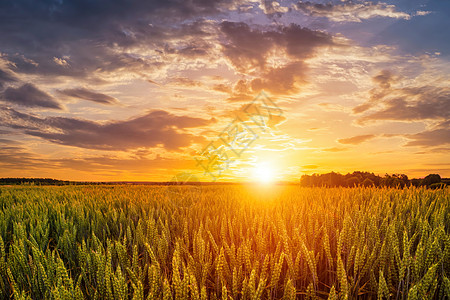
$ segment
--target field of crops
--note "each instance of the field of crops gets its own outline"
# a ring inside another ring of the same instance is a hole
[[[232,186],[118,186],[0,187],[0,299],[31,299],[357,299],[450,299],[450,190],[352,188],[302,188],[295,186],[260,187]]]

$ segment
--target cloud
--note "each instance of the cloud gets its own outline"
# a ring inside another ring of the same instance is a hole
[[[382,70],[379,74],[373,77],[373,81],[378,84],[381,88],[386,89],[390,88],[391,84],[391,83],[396,81],[396,77],[393,75],[391,71],[387,70]]]
[[[358,122],[362,124],[368,121],[384,120],[405,121],[450,119],[450,110],[447,108],[450,107],[450,89],[445,87],[422,86],[422,87],[404,88],[392,91],[380,97],[381,108],[360,118]],[[353,111],[359,112],[357,109]]]
[[[160,145],[170,151],[178,150],[182,147],[186,147],[194,143],[204,142],[203,138],[188,133],[186,129],[205,126],[216,121],[184,116],[177,116],[161,110],[153,111],[142,116],[123,121],[111,121],[107,123],[102,123],[80,119],[61,117],[49,117],[43,118],[18,112],[8,108],[3,108],[0,117],[0,125],[21,130],[25,134],[38,137],[59,144],[89,149],[112,150],[125,150],[143,147],[156,147]]]
[[[69,57],[61,58],[54,57],[53,60],[55,63],[61,66],[66,67],[70,65],[66,59],[70,58]]]
[[[42,167],[49,166],[49,164],[46,164],[36,159],[36,156],[29,152],[25,148],[20,146],[6,145],[7,146],[0,145],[0,166],[5,170],[17,169],[21,170],[22,175],[24,170],[33,170]]]
[[[249,102],[254,99],[254,95],[249,80],[243,79],[239,79],[234,85],[229,93],[232,95],[227,99],[227,101],[232,102]]]
[[[450,153],[450,147],[440,147],[434,148],[435,147],[431,148],[425,149],[422,151],[415,152],[415,154],[422,154],[433,155],[437,153],[441,153],[446,154]]]
[[[166,46],[164,49],[164,53],[167,54],[175,54],[180,57],[188,58],[192,58],[201,57],[208,55],[209,51],[212,47],[208,42],[204,41],[201,39],[196,39],[198,40],[193,40],[188,42],[180,47],[176,48],[171,48]]]
[[[68,96],[73,98],[86,100],[102,104],[106,104],[110,105],[119,103],[117,99],[113,97],[106,95],[107,94],[98,93],[88,89],[80,87],[81,88],[77,88],[60,90],[57,92],[63,95]]]
[[[368,103],[364,103],[362,104],[357,106],[353,108],[353,112],[356,114],[362,113],[366,111],[372,107],[372,104]]]
[[[344,144],[349,144],[356,145],[372,139],[376,137],[376,135],[370,134],[366,135],[361,135],[348,138],[340,139],[338,141],[339,143]]]
[[[220,24],[220,28],[227,38],[227,43],[222,44],[224,53],[236,69],[246,72],[250,69],[256,68],[263,69],[265,68],[269,52],[275,48],[280,48],[286,52],[291,58],[303,60],[314,56],[317,48],[327,46],[335,45],[331,35],[321,32],[302,27],[296,24],[291,24],[287,26],[281,25],[266,30],[257,28],[252,28],[247,24],[243,22],[233,22],[225,21]]]
[[[12,140],[0,138],[0,144],[16,145],[21,143],[20,142]]]
[[[414,14],[417,16],[425,16],[433,12],[429,11],[418,11]]]
[[[222,43],[222,52],[235,69],[244,74],[251,74],[254,78],[249,82],[239,79],[234,89],[236,90],[230,98],[234,101],[249,98],[245,95],[253,94],[261,90],[265,90],[275,94],[290,94],[298,91],[299,85],[305,82],[305,72],[307,68],[306,60],[315,56],[318,49],[323,47],[336,46],[331,35],[318,31],[308,29],[295,24],[271,26],[266,28],[252,27],[242,22],[231,22],[225,21],[220,24],[221,31],[225,34],[226,42]],[[267,63],[271,57],[289,57],[289,61],[273,66]]]
[[[264,90],[270,92],[274,94],[283,94],[296,92],[299,90],[298,85],[305,82],[304,78],[305,76],[306,65],[303,62],[297,61],[282,67],[269,69],[269,71],[264,74],[259,78],[257,78],[251,81],[251,87],[254,92],[258,92]]]
[[[8,58],[16,67],[17,73],[32,74],[49,77],[70,78],[78,80],[97,81],[101,81],[103,76],[119,76],[124,73],[128,73],[141,74],[142,71],[155,71],[163,66],[165,62],[147,59],[140,54],[136,53],[126,53],[119,50],[112,49],[109,45],[98,42],[96,45],[84,40],[77,43],[74,41],[69,41],[65,44],[56,46],[56,48],[67,48],[70,53],[70,60],[66,60],[67,65],[61,65],[48,57],[60,54],[58,49],[45,49],[41,51],[29,52],[29,49],[23,49],[24,55],[9,54]]]
[[[291,24],[288,26],[284,26],[280,27],[279,32],[275,37],[275,41],[285,46],[287,54],[293,58],[302,59],[306,59],[314,56],[318,47],[335,46],[337,45],[330,34],[317,30],[312,30],[295,24]]]
[[[185,77],[174,77],[176,78],[171,78],[169,81],[169,83],[181,86],[192,87],[197,87],[202,86],[202,83],[199,81],[195,80]]]
[[[223,84],[216,84],[211,88],[215,91],[221,92],[224,93],[232,93],[232,89],[229,85]]]
[[[62,109],[62,106],[50,95],[46,92],[42,91],[32,84],[27,83],[17,88],[9,87],[0,95],[0,100],[11,103],[23,106],[30,107],[38,107],[56,109]]]
[[[257,125],[255,123],[269,127],[274,129],[280,124],[287,120],[282,109],[277,105],[276,101],[264,93],[260,93],[255,97],[253,97],[244,103],[237,109],[224,112],[221,117],[233,119],[237,117],[243,122],[249,121],[248,124],[252,124]],[[258,118],[258,116],[265,116],[264,120]],[[235,102],[242,102],[242,99],[236,99]],[[231,99],[226,99],[229,101],[234,101]]]
[[[410,141],[405,146],[413,146],[432,147],[437,146],[446,145],[450,144],[450,121],[446,121],[441,123],[440,123],[433,128],[419,133],[407,135],[406,136]]]
[[[17,81],[17,79],[15,75],[11,72],[8,70],[4,70],[0,69],[0,91],[3,90],[4,84],[6,83],[13,82]]]
[[[321,149],[323,150],[321,151],[330,152],[340,152],[348,150],[348,148],[332,147],[330,148]]]
[[[336,22],[362,22],[362,20],[378,17],[382,17],[408,20],[412,17],[404,12],[397,11],[395,5],[391,5],[381,2],[375,3],[368,1],[356,3],[351,1],[344,1],[338,4],[332,3],[320,4],[322,3],[315,3],[308,1],[301,1],[294,5],[294,8],[308,15],[319,17],[325,17]]]
[[[189,57],[205,56],[211,46],[201,38],[210,35],[206,28],[211,27],[211,23],[201,18],[214,15],[240,6],[233,0],[214,0],[210,1],[196,0],[191,1],[139,0],[130,3],[97,1],[72,1],[32,3],[24,0],[19,0],[14,3],[0,3],[0,40],[1,50],[15,66],[18,73],[37,74],[51,76],[66,76],[93,79],[95,75],[116,72],[143,74],[143,71],[154,71],[168,62],[162,54],[159,58],[157,53]]]
[[[135,156],[123,157],[119,157],[112,155],[93,156],[81,158],[66,157],[60,158],[50,158],[46,156],[31,152],[29,148],[18,146],[4,146],[0,144],[0,169],[4,170],[8,170],[8,173],[4,172],[1,176],[11,176],[11,171],[15,172],[21,176],[25,174],[23,170],[32,171],[39,170],[39,172],[50,170],[74,170],[88,173],[90,175],[97,175],[102,172],[101,177],[104,178],[104,174],[114,177],[121,173],[128,172],[135,174],[148,174],[154,172],[160,172],[167,169],[166,173],[171,172],[176,172],[175,170],[191,169],[195,168],[195,162],[191,159],[182,157],[178,158],[166,158],[159,155],[152,155],[148,157],[139,157]],[[161,174],[157,174],[156,180],[161,180]]]
[[[356,121],[360,124],[364,124],[370,121],[386,120],[399,121],[438,120],[446,120],[450,118],[450,110],[447,108],[450,107],[450,88],[446,86],[434,86],[428,85],[418,86],[410,85],[397,88],[394,83],[402,83],[398,78],[388,71],[383,71],[372,79],[380,86],[371,90],[369,99],[367,102],[353,108],[353,113],[358,114],[371,110]]]
[[[442,97],[428,98],[424,95],[421,95],[419,101],[408,101],[405,97],[390,99],[384,102],[384,108],[376,112],[363,117],[359,121],[363,123],[370,120],[392,120],[409,121],[414,120],[437,119],[445,119],[450,117],[450,112],[447,107],[450,107],[450,100],[449,95]]]
[[[233,22],[225,21],[220,24],[220,29],[225,35],[229,42],[222,44],[224,55],[228,58],[235,68],[244,72],[250,69],[258,67],[262,69],[265,65],[266,61],[265,57],[269,51],[274,45],[270,34],[260,30],[253,29],[247,24],[243,22]]]
[[[148,173],[158,169],[158,171],[165,170],[173,172],[178,169],[185,169],[194,168],[195,164],[192,159],[186,159],[182,157],[177,159],[165,158],[158,156],[154,158],[139,157],[125,158],[121,158],[113,156],[100,156],[102,157],[72,158],[55,159],[50,162],[57,163],[60,167],[69,168],[75,170],[88,172],[90,173],[102,171],[124,172],[143,173]],[[158,181],[161,181],[161,174],[158,174]]]
[[[268,0],[261,0],[261,3],[259,7],[262,9],[265,14],[272,18],[276,17],[280,17],[285,13],[289,11],[289,7],[283,7],[278,1]]]
[[[234,94],[232,95],[226,99],[227,101],[232,102],[248,102],[254,99],[254,96],[253,96],[249,94]]]
[[[304,165],[303,164],[302,169],[316,169],[320,167],[317,165]]]

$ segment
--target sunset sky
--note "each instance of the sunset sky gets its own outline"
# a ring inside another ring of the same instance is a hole
[[[167,181],[180,172],[190,172],[203,181],[212,180],[196,162],[208,143],[219,140],[219,135],[237,117],[256,132],[244,110],[262,90],[281,112],[238,157],[230,154],[229,167],[222,172],[219,180],[247,180],[266,168],[278,180],[298,180],[302,174],[335,172],[369,171],[377,174],[404,173],[411,177],[422,177],[432,172],[450,178],[450,1],[437,0],[359,1],[171,0],[42,0],[0,1],[0,177],[48,177],[67,180],[117,181],[122,180]]]

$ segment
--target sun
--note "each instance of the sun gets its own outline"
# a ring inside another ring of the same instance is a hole
[[[273,182],[275,178],[275,174],[273,168],[267,163],[260,163],[255,166],[255,167],[253,171],[253,175],[254,179],[262,183],[268,184],[269,183]]]

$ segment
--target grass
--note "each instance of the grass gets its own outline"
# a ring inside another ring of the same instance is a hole
[[[450,299],[450,203],[449,190],[352,188],[303,188],[295,186],[260,187],[231,186],[118,186],[0,187],[0,299],[31,299],[356,299]]]

